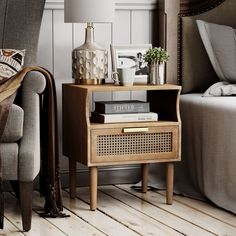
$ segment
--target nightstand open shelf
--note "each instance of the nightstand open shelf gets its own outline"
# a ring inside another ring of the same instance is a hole
[[[128,87],[124,86],[104,85],[91,86],[85,85],[63,84],[63,154],[69,158],[70,184],[70,196],[74,199],[76,184],[76,160],[90,168],[90,187],[91,191],[90,198],[90,204],[91,210],[96,210],[97,188],[97,167],[107,165],[134,164],[142,164],[143,176],[143,192],[147,192],[148,163],[167,162],[167,203],[172,205],[173,185],[173,170],[174,172],[173,162],[180,161],[181,143],[181,122],[179,112],[179,98],[181,87],[167,84],[159,86],[147,85],[136,85]],[[125,91],[147,91],[147,100],[150,104],[150,111],[158,113],[158,121],[152,122],[111,123],[107,124],[95,123],[90,121],[91,101],[91,93],[98,92]]]

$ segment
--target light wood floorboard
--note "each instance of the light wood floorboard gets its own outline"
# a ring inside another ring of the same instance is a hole
[[[34,192],[32,228],[30,232],[21,232],[22,227],[19,204],[15,196],[9,193],[5,193],[5,215],[4,230],[0,230],[0,235],[19,236],[28,235],[36,236],[40,235],[45,236],[60,236],[64,235],[79,236],[93,236],[97,235],[118,236],[132,236],[143,235],[164,236],[173,235],[206,236],[211,235],[236,236],[236,216],[229,212],[223,210],[210,203],[200,201],[181,196],[174,196],[173,205],[165,205],[165,198],[166,192],[154,190],[148,192],[144,194],[128,185],[118,185],[114,186],[102,186],[98,188],[98,203],[96,212],[90,211],[89,202],[89,188],[78,188],[76,193],[77,198],[73,199],[69,198],[68,190],[63,191],[63,197],[64,213],[69,214],[69,218],[42,218],[37,215],[42,211],[44,203],[44,199],[39,197],[39,193]]]
[[[233,226],[236,227],[236,219],[235,215],[229,212],[223,210],[215,206],[213,203],[201,201],[186,197],[176,195],[175,197],[175,201],[177,201],[183,204],[196,210],[204,213],[225,223]],[[165,196],[165,191],[156,191],[156,192]]]
[[[4,235],[19,236],[23,236],[24,234],[20,232],[18,228],[13,225],[6,217],[4,220],[4,229],[2,230],[0,230],[0,235]]]
[[[46,220],[38,216],[34,211],[33,213],[32,228],[28,233],[24,232],[25,235],[30,236],[55,235],[60,236],[64,236],[65,234],[59,229],[55,227]],[[18,200],[15,197],[9,193],[5,193],[5,216],[16,228],[19,233],[22,229],[22,224],[20,211],[19,204]],[[4,229],[5,231],[5,226]]]
[[[140,235],[179,235],[177,232],[146,215],[141,212],[136,210],[129,206],[107,195],[102,192],[98,192],[98,204],[97,209],[114,219],[120,223],[131,229],[135,232]],[[84,188],[78,188],[77,191],[77,196],[87,202],[89,198],[89,193],[88,189]]]
[[[148,216],[149,216],[158,221],[162,224],[166,225],[171,228],[181,233],[194,236],[194,235],[198,236],[199,235],[212,235],[212,234],[201,228],[183,219],[178,217],[170,212],[166,211],[167,210],[162,209],[161,205],[165,204],[165,199],[164,201],[159,203],[157,207],[153,206],[153,202],[149,202],[148,199],[148,195],[144,194],[143,195],[143,200],[139,201],[141,200],[135,196],[124,191],[117,191],[117,188],[108,186],[110,187],[104,187],[100,188],[103,192],[120,201],[130,206],[136,210],[141,212]]]
[[[90,209],[88,203],[87,199],[86,198],[86,203],[83,201],[79,199],[75,199],[73,200],[69,199],[69,194],[65,192],[63,192],[64,201],[64,205],[67,209],[71,209],[76,215],[82,219],[100,230],[110,236],[116,236],[118,231],[120,235],[125,236],[137,236],[138,234],[128,228],[122,224],[121,224],[106,214],[105,214],[99,210],[98,210],[94,212],[89,210]]]
[[[59,218],[56,220],[53,218],[47,218],[46,220],[50,222],[53,226],[63,231],[65,234],[73,236],[79,235],[83,235],[87,236],[92,235],[104,236],[105,234],[101,232],[94,227],[90,224],[83,220],[74,213],[76,211],[75,207],[70,206],[72,207],[67,208],[66,206],[66,202],[68,201],[73,202],[73,201],[69,199],[69,196],[65,197],[64,198],[64,207],[65,205],[63,212],[68,215],[70,215],[70,217],[63,218]],[[39,193],[34,193],[34,205],[38,204],[37,205],[37,206],[42,208],[44,204],[44,199],[39,197]],[[36,212],[40,213],[41,212],[36,210]]]
[[[196,209],[194,209],[179,202],[180,201],[175,201],[173,205],[170,206],[165,204],[165,196],[161,195],[154,191],[150,191],[144,196],[142,193],[135,190],[126,185],[127,186],[119,186],[124,190],[129,191],[129,193],[133,194],[138,197],[142,199],[145,197],[146,200],[151,203],[155,206],[160,207],[165,210],[171,213],[177,217],[181,218],[210,232],[216,235],[236,235],[236,228],[206,214]]]

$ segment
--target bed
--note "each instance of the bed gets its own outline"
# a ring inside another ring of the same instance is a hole
[[[178,81],[182,86],[182,93],[180,101],[180,105],[182,124],[182,162],[176,166],[175,187],[178,192],[189,196],[208,199],[220,207],[230,211],[236,214],[236,117],[236,96],[202,96],[207,89],[212,85],[219,82],[219,77],[212,62],[209,58],[209,54],[203,41],[202,35],[200,35],[196,20],[200,20],[216,24],[229,26],[236,29],[236,0],[212,0],[203,2],[207,3],[191,9],[184,9],[179,16],[178,59]],[[236,41],[236,31],[235,32],[235,43]],[[236,58],[236,49],[234,53]]]

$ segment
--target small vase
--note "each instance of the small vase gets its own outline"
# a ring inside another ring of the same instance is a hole
[[[163,63],[151,63],[148,65],[149,69],[149,84],[157,85],[161,85],[165,84],[165,78],[164,71],[165,73],[164,66],[165,68],[165,63],[161,62]]]

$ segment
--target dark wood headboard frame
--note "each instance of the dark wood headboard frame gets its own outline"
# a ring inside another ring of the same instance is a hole
[[[180,12],[178,16],[178,35],[177,64],[177,82],[180,86],[182,83],[182,67],[181,62],[182,60],[181,55],[182,47],[181,49],[182,41],[182,30],[181,32],[182,26],[182,20],[181,22],[182,17],[199,15],[200,14],[204,13],[218,6],[227,0],[203,0],[205,1],[199,0],[191,0],[193,1],[185,0],[181,0],[180,8]]]
[[[208,11],[216,7],[226,0],[190,0],[192,1],[186,0],[181,0],[180,11],[180,15],[184,17],[185,16],[191,16],[200,14]]]

